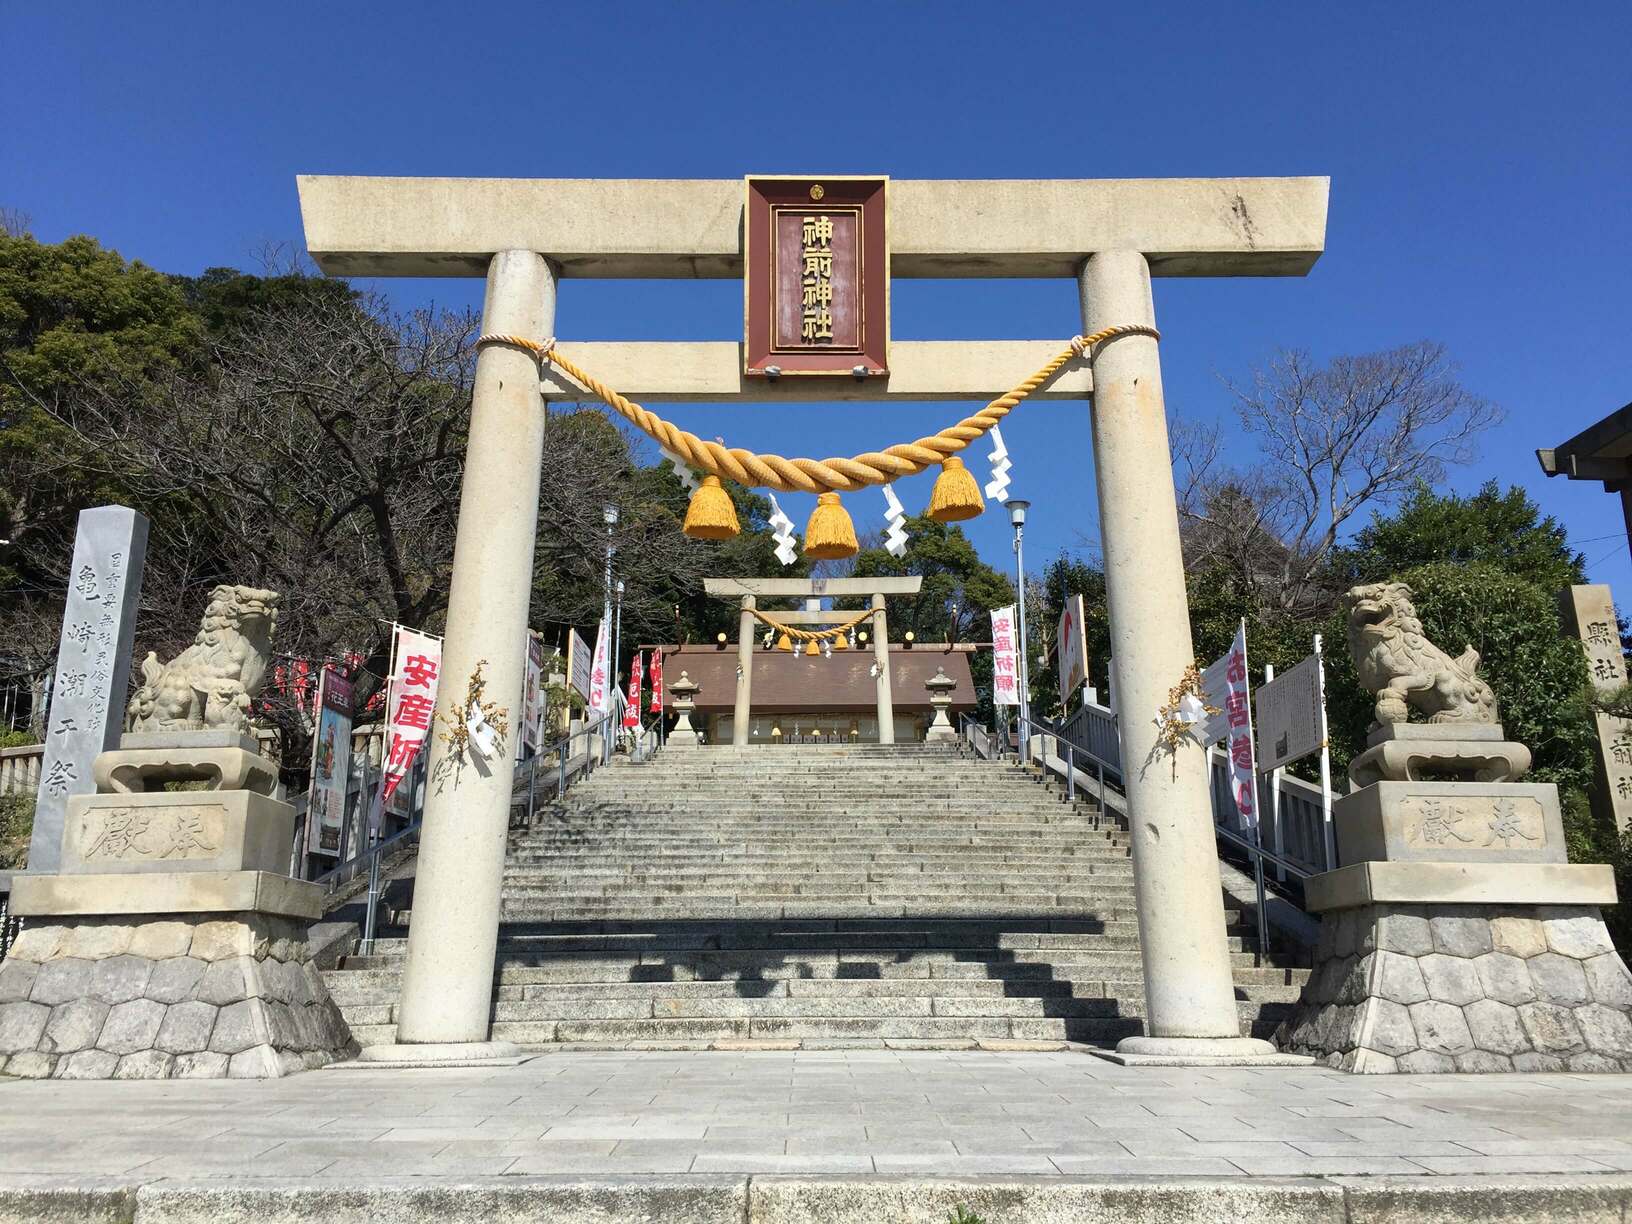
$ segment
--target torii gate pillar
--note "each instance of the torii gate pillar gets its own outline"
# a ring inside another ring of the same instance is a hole
[[[880,744],[895,744],[895,738],[889,652],[887,634],[885,599],[882,594],[876,593],[872,596],[874,649],[878,673],[876,680],[877,717]]]
[[[757,605],[754,595],[742,595],[738,647],[738,673],[735,697],[732,743],[735,747],[748,746],[750,739],[752,670],[754,661],[754,642],[757,636],[753,612]]]
[[[517,1054],[516,1046],[488,1040],[512,780],[509,750],[490,762],[477,760],[474,751],[454,751],[439,732],[430,737],[428,785],[395,1045],[369,1047],[362,1058],[382,1062],[464,1061]],[[535,358],[524,350],[492,344],[478,354],[437,705],[437,728],[463,724],[467,686],[480,665],[487,693],[511,708],[512,736],[518,720],[526,651],[545,419]],[[547,259],[531,251],[509,250],[496,253],[489,267],[483,318],[484,331],[531,336],[553,335],[557,281]]]
[[[1147,1005],[1147,1036],[1124,1039],[1117,1052],[1136,1058],[1247,1058],[1275,1054],[1271,1042],[1241,1037],[1222,907],[1222,887],[1211,820],[1205,750],[1190,742],[1171,754],[1158,743],[1156,715],[1171,688],[1194,661],[1174,486],[1166,458],[1170,454],[1157,341],[1133,334],[1103,344],[1095,358],[1092,424],[1117,704]],[[1149,268],[1141,252],[1115,249],[1087,258],[1079,276],[1085,334],[1114,323],[1155,325]]]

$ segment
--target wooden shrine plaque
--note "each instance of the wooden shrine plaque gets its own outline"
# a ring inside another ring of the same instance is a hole
[[[746,178],[745,226],[745,373],[752,376],[816,375],[887,376],[889,317],[889,253],[886,225],[887,177],[761,177]]]

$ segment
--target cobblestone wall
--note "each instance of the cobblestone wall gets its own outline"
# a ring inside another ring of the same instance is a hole
[[[1632,980],[1596,908],[1549,906],[1502,907],[1374,905],[1324,914],[1314,970],[1296,1012],[1276,1036],[1282,1050],[1316,1056],[1332,1067],[1359,1072],[1632,1071]]]
[[[306,923],[263,914],[158,915],[140,921],[99,918],[31,921],[0,966],[0,1071],[20,1077],[73,1079],[273,1077],[320,1065],[355,1052],[351,1036],[307,951]]]

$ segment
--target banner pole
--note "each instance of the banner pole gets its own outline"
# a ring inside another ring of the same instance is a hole
[[[1278,856],[1284,856],[1285,851],[1281,820],[1280,786],[1283,775],[1283,768],[1278,766],[1270,771],[1271,792],[1270,800],[1270,817],[1273,835],[1274,851]],[[1276,677],[1273,664],[1266,664],[1264,668],[1265,685],[1266,689]],[[1285,867],[1277,862],[1275,869],[1277,881],[1284,884],[1286,877]]]
[[[1320,692],[1320,733],[1321,737],[1320,778],[1322,797],[1322,816],[1326,870],[1335,870],[1338,864],[1332,815],[1332,800],[1328,722],[1325,697],[1325,682],[1322,634],[1315,634],[1314,639],[1314,651],[1319,672]]]

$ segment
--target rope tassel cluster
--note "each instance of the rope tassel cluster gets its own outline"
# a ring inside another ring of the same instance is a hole
[[[483,333],[476,345],[502,344],[527,350],[541,363],[548,361],[652,438],[670,459],[705,473],[689,505],[684,531],[689,537],[707,539],[729,539],[740,530],[733,504],[721,481],[730,480],[745,487],[818,494],[818,505],[807,526],[805,552],[810,557],[842,559],[858,551],[855,530],[837,495],[920,473],[936,463],[942,466],[926,513],[936,521],[951,522],[973,518],[985,508],[980,486],[956,454],[991,430],[1003,417],[1074,358],[1090,359],[1096,345],[1121,336],[1141,335],[1160,340],[1160,332],[1148,325],[1122,324],[1072,338],[1068,346],[1037,371],[977,412],[931,436],[846,458],[788,458],[775,454],[762,454],[698,438],[629,399],[584,370],[556,349],[554,339],[542,342],[518,335]]]

